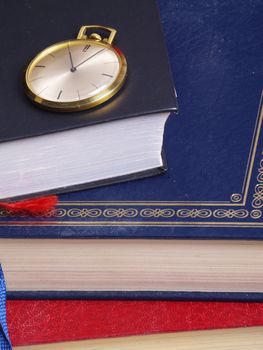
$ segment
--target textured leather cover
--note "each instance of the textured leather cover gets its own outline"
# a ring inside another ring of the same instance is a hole
[[[84,126],[100,122],[163,111],[177,110],[177,104],[161,27],[156,5],[154,0],[110,0],[73,0],[41,0],[35,1],[31,0],[23,1],[10,0],[8,3],[0,2],[0,20],[1,24],[0,39],[1,51],[0,62],[1,84],[0,90],[1,102],[0,125],[0,141],[8,140]],[[30,60],[38,53],[47,47],[55,43],[76,38],[80,27],[89,24],[99,24],[113,27],[117,29],[117,36],[114,44],[125,53],[128,65],[128,78],[123,88],[116,97],[95,109],[76,113],[59,113],[45,111],[33,105],[26,97],[24,92],[23,77],[24,71]]]
[[[167,125],[165,139],[165,146],[169,169],[164,176],[91,190],[62,195],[58,207],[46,217],[38,218],[15,217],[1,210],[1,237],[96,237],[115,237],[182,238],[263,239],[263,219],[262,215],[263,199],[262,120],[263,115],[261,99],[262,87],[262,59],[261,38],[262,26],[261,13],[262,5],[258,2],[228,1],[212,2],[172,1],[160,1],[160,7],[172,65],[173,74],[176,79],[180,108],[180,116],[175,122],[175,118],[170,118]],[[253,298],[253,295],[243,294],[241,299]],[[231,298],[230,294],[221,297]],[[135,293],[134,297],[141,297]]]
[[[33,300],[7,301],[7,316],[10,335],[13,345],[24,345],[36,343],[43,343],[72,340],[145,334],[161,332],[184,331],[202,329],[230,328],[263,325],[263,303],[209,302],[182,302],[160,301],[95,301],[73,300],[69,301],[61,300]]]

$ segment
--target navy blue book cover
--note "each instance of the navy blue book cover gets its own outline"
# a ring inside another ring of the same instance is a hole
[[[156,177],[61,195],[59,203],[55,210],[43,217],[26,217],[22,214],[17,216],[0,210],[0,237],[106,237],[199,238],[263,239],[263,233],[263,149],[262,120],[263,116],[262,101],[262,64],[263,60],[261,2],[231,1],[214,2],[210,1],[159,1],[159,6],[178,96],[180,113],[178,118],[170,118],[166,126],[164,147],[169,168],[166,174]]]
[[[263,194],[262,73],[263,52],[262,47],[262,3],[255,1],[224,1],[158,0],[159,7],[171,63],[173,76],[176,83],[180,112],[178,118],[170,118],[166,126],[164,146],[169,170],[162,176],[61,195],[59,203],[55,210],[42,217],[15,216],[3,210],[0,211],[0,237],[38,237],[69,238],[73,237],[96,238],[141,238],[246,239],[263,239]],[[67,292],[63,297],[121,298],[166,299],[187,299],[262,300],[262,294],[252,293],[187,293],[109,292],[75,293]],[[62,297],[60,293],[27,293],[21,294],[13,292],[10,297]]]

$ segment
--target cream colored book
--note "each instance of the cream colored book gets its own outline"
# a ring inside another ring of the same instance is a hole
[[[14,348],[14,350],[100,350],[263,350],[263,327],[251,327],[249,328],[225,329],[220,330],[198,331],[172,333],[141,336],[132,336],[128,337],[78,341],[42,345],[28,346]]]

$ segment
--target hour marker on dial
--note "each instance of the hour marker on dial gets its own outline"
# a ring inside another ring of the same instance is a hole
[[[47,88],[48,90],[48,86],[44,88],[36,95],[38,96],[42,94]]]
[[[39,76],[41,77],[32,78],[34,79],[30,80],[30,83],[43,78],[43,76]]]
[[[95,84],[91,83],[92,86],[96,88],[94,89],[98,89],[98,88]]]
[[[86,45],[83,49],[83,52],[87,52],[87,51],[90,47],[90,45]]]
[[[61,96],[62,92],[62,90],[61,90],[58,95],[57,98],[57,100],[59,100]]]

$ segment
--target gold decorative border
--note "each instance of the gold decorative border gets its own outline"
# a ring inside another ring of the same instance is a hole
[[[257,222],[258,219],[262,218],[263,196],[263,157],[260,161],[257,178],[250,209],[244,208],[247,204],[248,194],[257,151],[263,116],[262,93],[247,163],[242,189],[239,193],[232,194],[229,201],[209,202],[195,201],[193,202],[183,201],[90,201],[86,202],[62,201],[58,203],[63,207],[58,207],[43,217],[43,221],[39,220],[41,217],[37,215],[38,221],[0,221],[0,226],[144,226],[156,226],[160,227],[164,226],[189,227],[224,227],[263,228],[263,222]],[[49,217],[58,219],[63,217],[89,219],[86,221],[46,221]],[[0,218],[4,218],[18,216],[0,209]],[[180,219],[183,221],[167,221],[168,218]],[[160,218],[164,221],[149,221],[153,218]],[[75,207],[66,210],[66,206],[81,206],[81,208]],[[134,205],[140,207],[147,207],[142,209],[130,207]],[[26,214],[20,213],[18,217],[26,217]],[[95,206],[107,207],[106,209],[96,208]],[[136,218],[143,218],[144,220],[136,221]],[[100,221],[94,220],[99,218],[105,219]],[[206,221],[212,218],[217,221]],[[118,218],[118,221],[108,219]],[[190,217],[193,221],[187,221]],[[127,218],[132,220],[125,221]],[[217,209],[213,209],[216,205]]]
[[[138,210],[134,208],[130,208],[126,209],[122,208],[108,208],[104,210],[97,208],[92,209],[80,208],[73,208],[71,209],[55,209],[44,215],[35,215],[36,218],[61,218],[65,217],[72,218],[136,218],[140,217],[143,218],[180,218],[184,219],[188,218],[197,219],[197,218],[204,219],[212,217],[214,218],[221,219],[226,218],[231,219],[235,218],[242,219],[249,217],[253,219],[258,219],[262,216],[262,212],[259,210],[254,210],[250,211],[246,209],[225,209],[223,208],[214,210],[206,209],[180,209],[176,210],[168,208],[149,208]],[[29,216],[24,212],[14,213],[3,210],[0,210],[0,218],[13,217],[18,217],[25,218]]]

